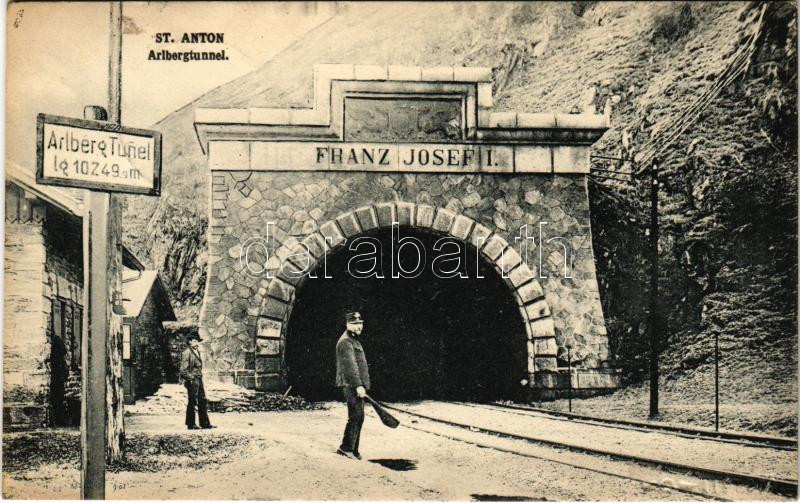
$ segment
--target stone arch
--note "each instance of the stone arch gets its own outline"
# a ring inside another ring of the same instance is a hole
[[[376,203],[345,212],[323,223],[314,231],[297,241],[305,245],[311,257],[311,262],[301,264],[293,262],[289,252],[278,258],[288,260],[299,270],[311,270],[327,254],[334,251],[345,243],[347,239],[378,228],[390,227],[394,221],[400,225],[426,229],[467,242],[477,249],[487,263],[492,264],[512,293],[524,322],[527,335],[528,372],[530,376],[530,385],[534,386],[534,375],[541,371],[556,371],[557,344],[551,310],[541,285],[514,247],[493,230],[471,218],[437,206],[400,201]],[[302,285],[305,277],[295,277],[280,269],[270,282],[259,312],[256,337],[256,355],[282,355],[289,317],[294,303],[296,289]]]

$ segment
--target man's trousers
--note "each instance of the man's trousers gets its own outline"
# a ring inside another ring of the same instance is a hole
[[[207,402],[202,378],[195,378],[195,379],[185,382],[188,398],[185,423],[188,427],[196,426],[195,421],[195,407],[198,411],[200,427],[210,427],[210,422],[207,410]]]
[[[357,396],[355,387],[347,386],[342,387],[348,411],[348,420],[346,425],[342,442],[340,449],[344,451],[351,452],[357,454],[359,453],[359,446],[361,429],[364,421],[364,399]]]

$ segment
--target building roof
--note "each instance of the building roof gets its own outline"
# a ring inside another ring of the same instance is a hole
[[[134,317],[138,316],[149,294],[155,285],[158,290],[156,301],[162,311],[164,321],[177,321],[165,288],[158,275],[157,271],[145,270],[143,265],[127,247],[123,246],[123,262],[125,267],[123,271],[123,306],[126,312],[126,316]],[[7,161],[5,165],[5,175],[7,180],[34,194],[45,201],[79,218],[83,218],[84,212],[81,190],[77,189],[65,189],[36,183],[35,177],[32,172],[11,161]]]
[[[161,281],[157,271],[151,270],[145,270],[139,271],[126,268],[123,271],[123,282],[122,286],[123,306],[126,317],[138,317],[149,295],[155,287],[156,301],[163,314],[162,321],[177,321],[177,320],[163,284]]]
[[[69,189],[37,184],[33,173],[12,161],[7,161],[5,165],[5,172],[6,180],[16,184],[46,201],[75,216],[82,218],[84,213],[82,197],[79,189]]]
[[[38,184],[32,172],[9,160],[5,165],[6,180],[17,185],[47,202],[78,218],[83,218],[84,214],[83,198],[82,189],[63,188]],[[138,270],[144,270],[145,266],[131,251],[127,246],[123,245],[123,265]]]

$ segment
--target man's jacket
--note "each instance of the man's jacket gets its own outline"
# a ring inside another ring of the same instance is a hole
[[[190,382],[197,378],[202,378],[202,361],[199,355],[199,351],[195,351],[191,347],[187,347],[182,353],[181,358],[180,372],[179,372],[181,379],[185,382]]]
[[[338,341],[336,347],[336,386],[340,387],[345,386],[350,386],[355,387],[362,386],[366,389],[370,389],[370,381],[367,362],[363,348],[361,344],[355,337],[351,336],[345,331]]]

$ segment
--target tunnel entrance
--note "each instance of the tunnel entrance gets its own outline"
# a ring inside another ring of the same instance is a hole
[[[344,313],[350,309],[359,310],[366,321],[361,339],[367,356],[374,395],[383,400],[453,399],[478,401],[513,397],[521,390],[520,379],[527,376],[527,340],[522,318],[511,292],[498,273],[474,247],[459,240],[412,227],[395,228],[394,247],[391,228],[375,230],[358,237],[359,247],[350,250],[354,237],[318,264],[314,274],[298,289],[288,325],[285,353],[289,383],[295,392],[311,400],[338,399],[341,394],[335,387],[335,344],[345,328]],[[424,264],[414,278],[392,278],[392,258],[404,271],[413,271],[419,263]],[[398,246],[398,238],[412,237],[425,251],[425,258],[420,257],[415,246]],[[366,272],[373,264],[379,277],[357,278],[352,272]],[[456,272],[458,277],[442,277]]]

